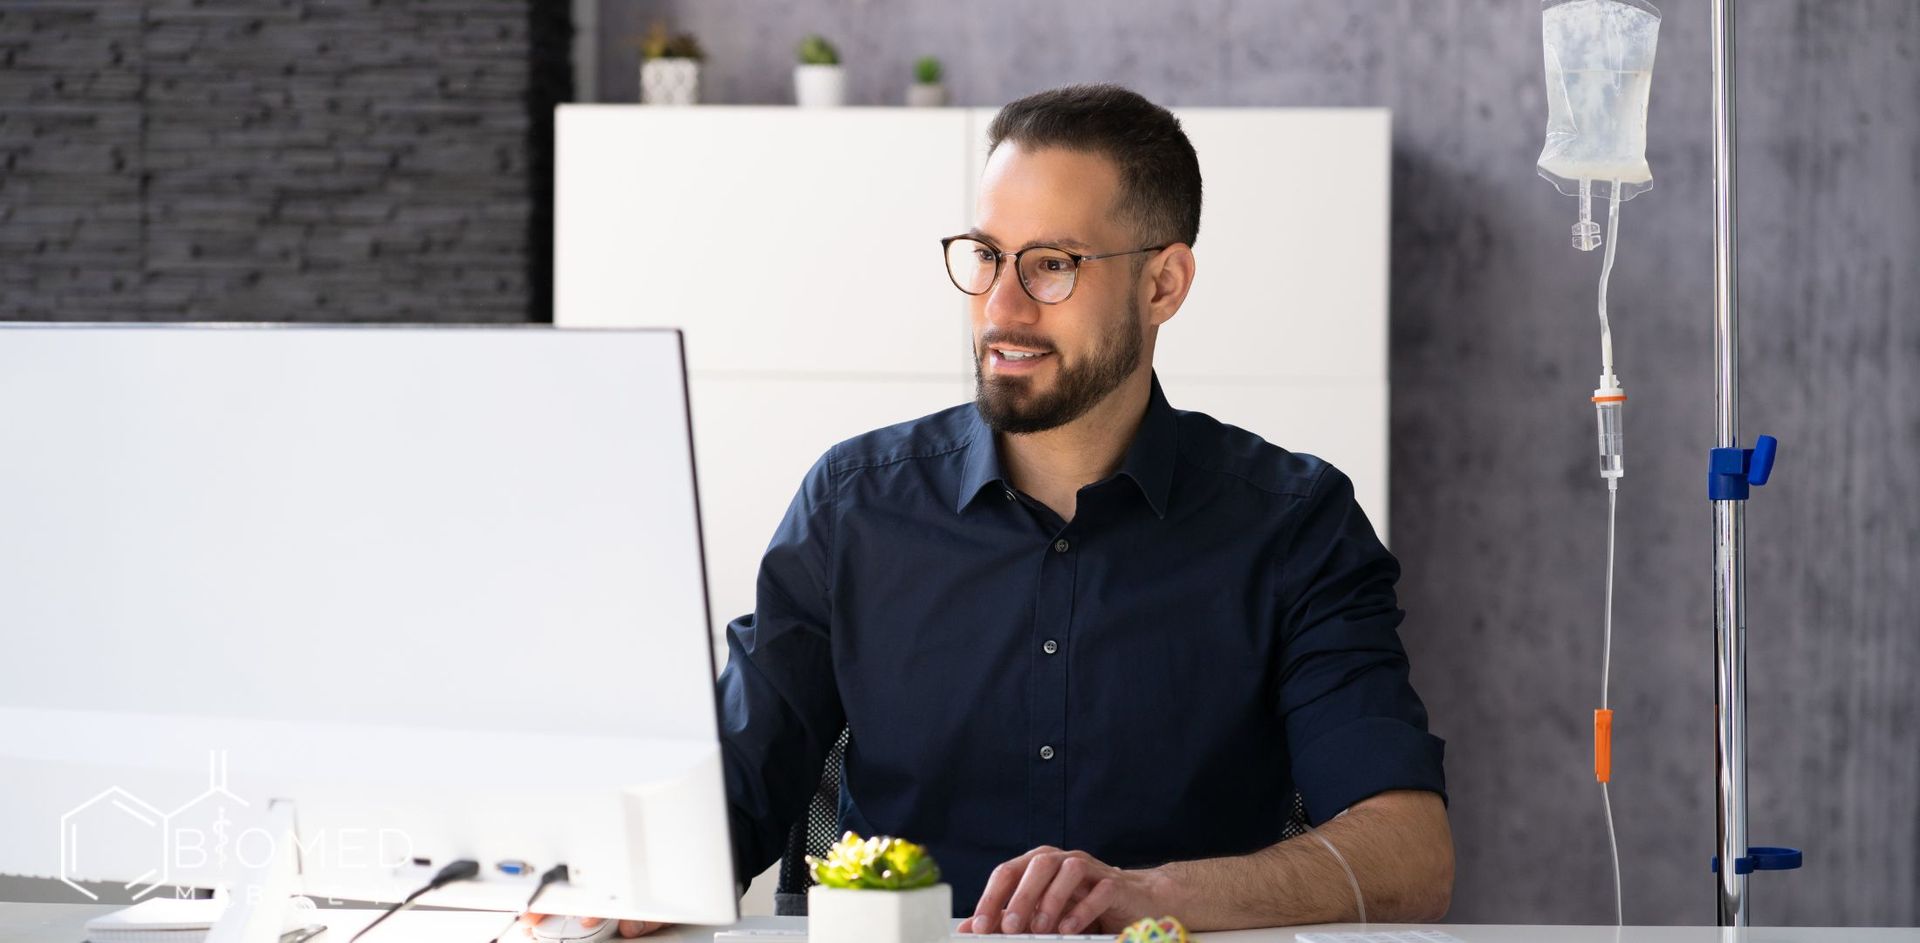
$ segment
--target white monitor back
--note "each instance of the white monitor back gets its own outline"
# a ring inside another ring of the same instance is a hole
[[[0,326],[0,829],[0,872],[155,883],[206,883],[246,849],[194,856],[180,847],[257,824],[269,797],[295,800],[310,892],[385,899],[423,880],[411,858],[482,857],[490,880],[445,896],[443,902],[512,907],[525,897],[525,879],[494,870],[497,860],[573,863],[576,889],[554,893],[605,914],[726,921],[734,912],[681,338],[674,330],[563,331],[537,328]],[[406,845],[374,849],[372,871],[308,846],[325,828],[402,831]],[[144,847],[139,818],[160,821],[158,866]],[[234,797],[216,810],[202,800],[209,789]],[[181,838],[197,815],[207,819],[198,839]]]

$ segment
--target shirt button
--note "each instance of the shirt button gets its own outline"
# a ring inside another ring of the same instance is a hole
[[[1058,645],[1056,641],[1049,639],[1044,642],[1042,648],[1045,654],[1052,655],[1058,651]]]
[[[1005,490],[1003,493],[1006,500],[1010,501],[1015,500],[1015,493],[1011,490]]]
[[[1054,757],[1055,753],[1054,749],[1049,745],[1043,745],[1039,751],[1040,758],[1044,760],[1050,760]]]
[[[1067,552],[1071,546],[1066,539],[1059,539],[1053,544],[1053,548],[1056,552],[1063,553]]]

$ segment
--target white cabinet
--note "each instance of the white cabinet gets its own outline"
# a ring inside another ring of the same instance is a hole
[[[964,301],[942,272],[937,239],[968,229],[991,109],[792,108],[569,105],[558,109],[554,320],[559,326],[679,326],[686,331],[709,574],[717,625],[751,608],[757,560],[806,468],[833,442],[879,426],[919,416],[971,398],[972,379]],[[1387,506],[1387,309],[1390,117],[1383,109],[1190,109],[1176,111],[1199,153],[1205,189],[1196,282],[1181,313],[1161,331],[1156,361],[1170,402],[1252,430],[1282,447],[1322,455],[1353,477],[1360,502],[1384,537]]]
[[[938,238],[966,229],[968,168],[965,113],[930,109],[659,108],[585,105],[559,108],[555,253],[555,323],[566,326],[676,326],[686,328],[690,369],[699,373],[947,377],[967,368],[964,325],[956,321],[958,294],[942,274]]]

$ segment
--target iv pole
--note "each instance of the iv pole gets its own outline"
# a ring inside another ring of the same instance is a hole
[[[1747,833],[1744,500],[1712,500],[1715,559],[1714,613],[1716,652],[1715,669],[1717,792],[1717,845],[1719,862],[1737,862],[1747,857]],[[1715,228],[1714,243],[1714,338],[1716,449],[1738,449],[1737,273],[1735,235],[1735,137],[1732,0],[1711,0],[1711,56],[1714,93],[1712,108]],[[1740,927],[1749,923],[1745,903],[1747,876],[1737,867],[1720,867],[1717,876],[1719,926]]]
[[[1735,151],[1734,0],[1711,0],[1711,51],[1714,94],[1712,111],[1715,221],[1714,262],[1716,447],[1711,451],[1707,490],[1712,504],[1715,551],[1714,613],[1716,650],[1715,669],[1717,793],[1717,854],[1715,858],[1719,926],[1748,927],[1747,876],[1755,870],[1797,870],[1803,861],[1799,849],[1748,845],[1746,634],[1745,507],[1752,486],[1765,485],[1770,478],[1778,443],[1772,436],[1758,436],[1752,449],[1738,447],[1738,341],[1735,206]]]

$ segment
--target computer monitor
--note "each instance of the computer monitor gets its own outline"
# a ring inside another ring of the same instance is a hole
[[[548,866],[568,863],[572,879],[541,897],[545,912],[689,922],[732,922],[738,911],[727,829],[682,341],[678,331],[460,327],[10,325],[0,326],[0,837],[0,872],[78,881],[126,881],[138,896],[171,886],[238,886],[380,901],[400,900],[451,860],[476,859],[482,872],[421,902],[517,910]]]

